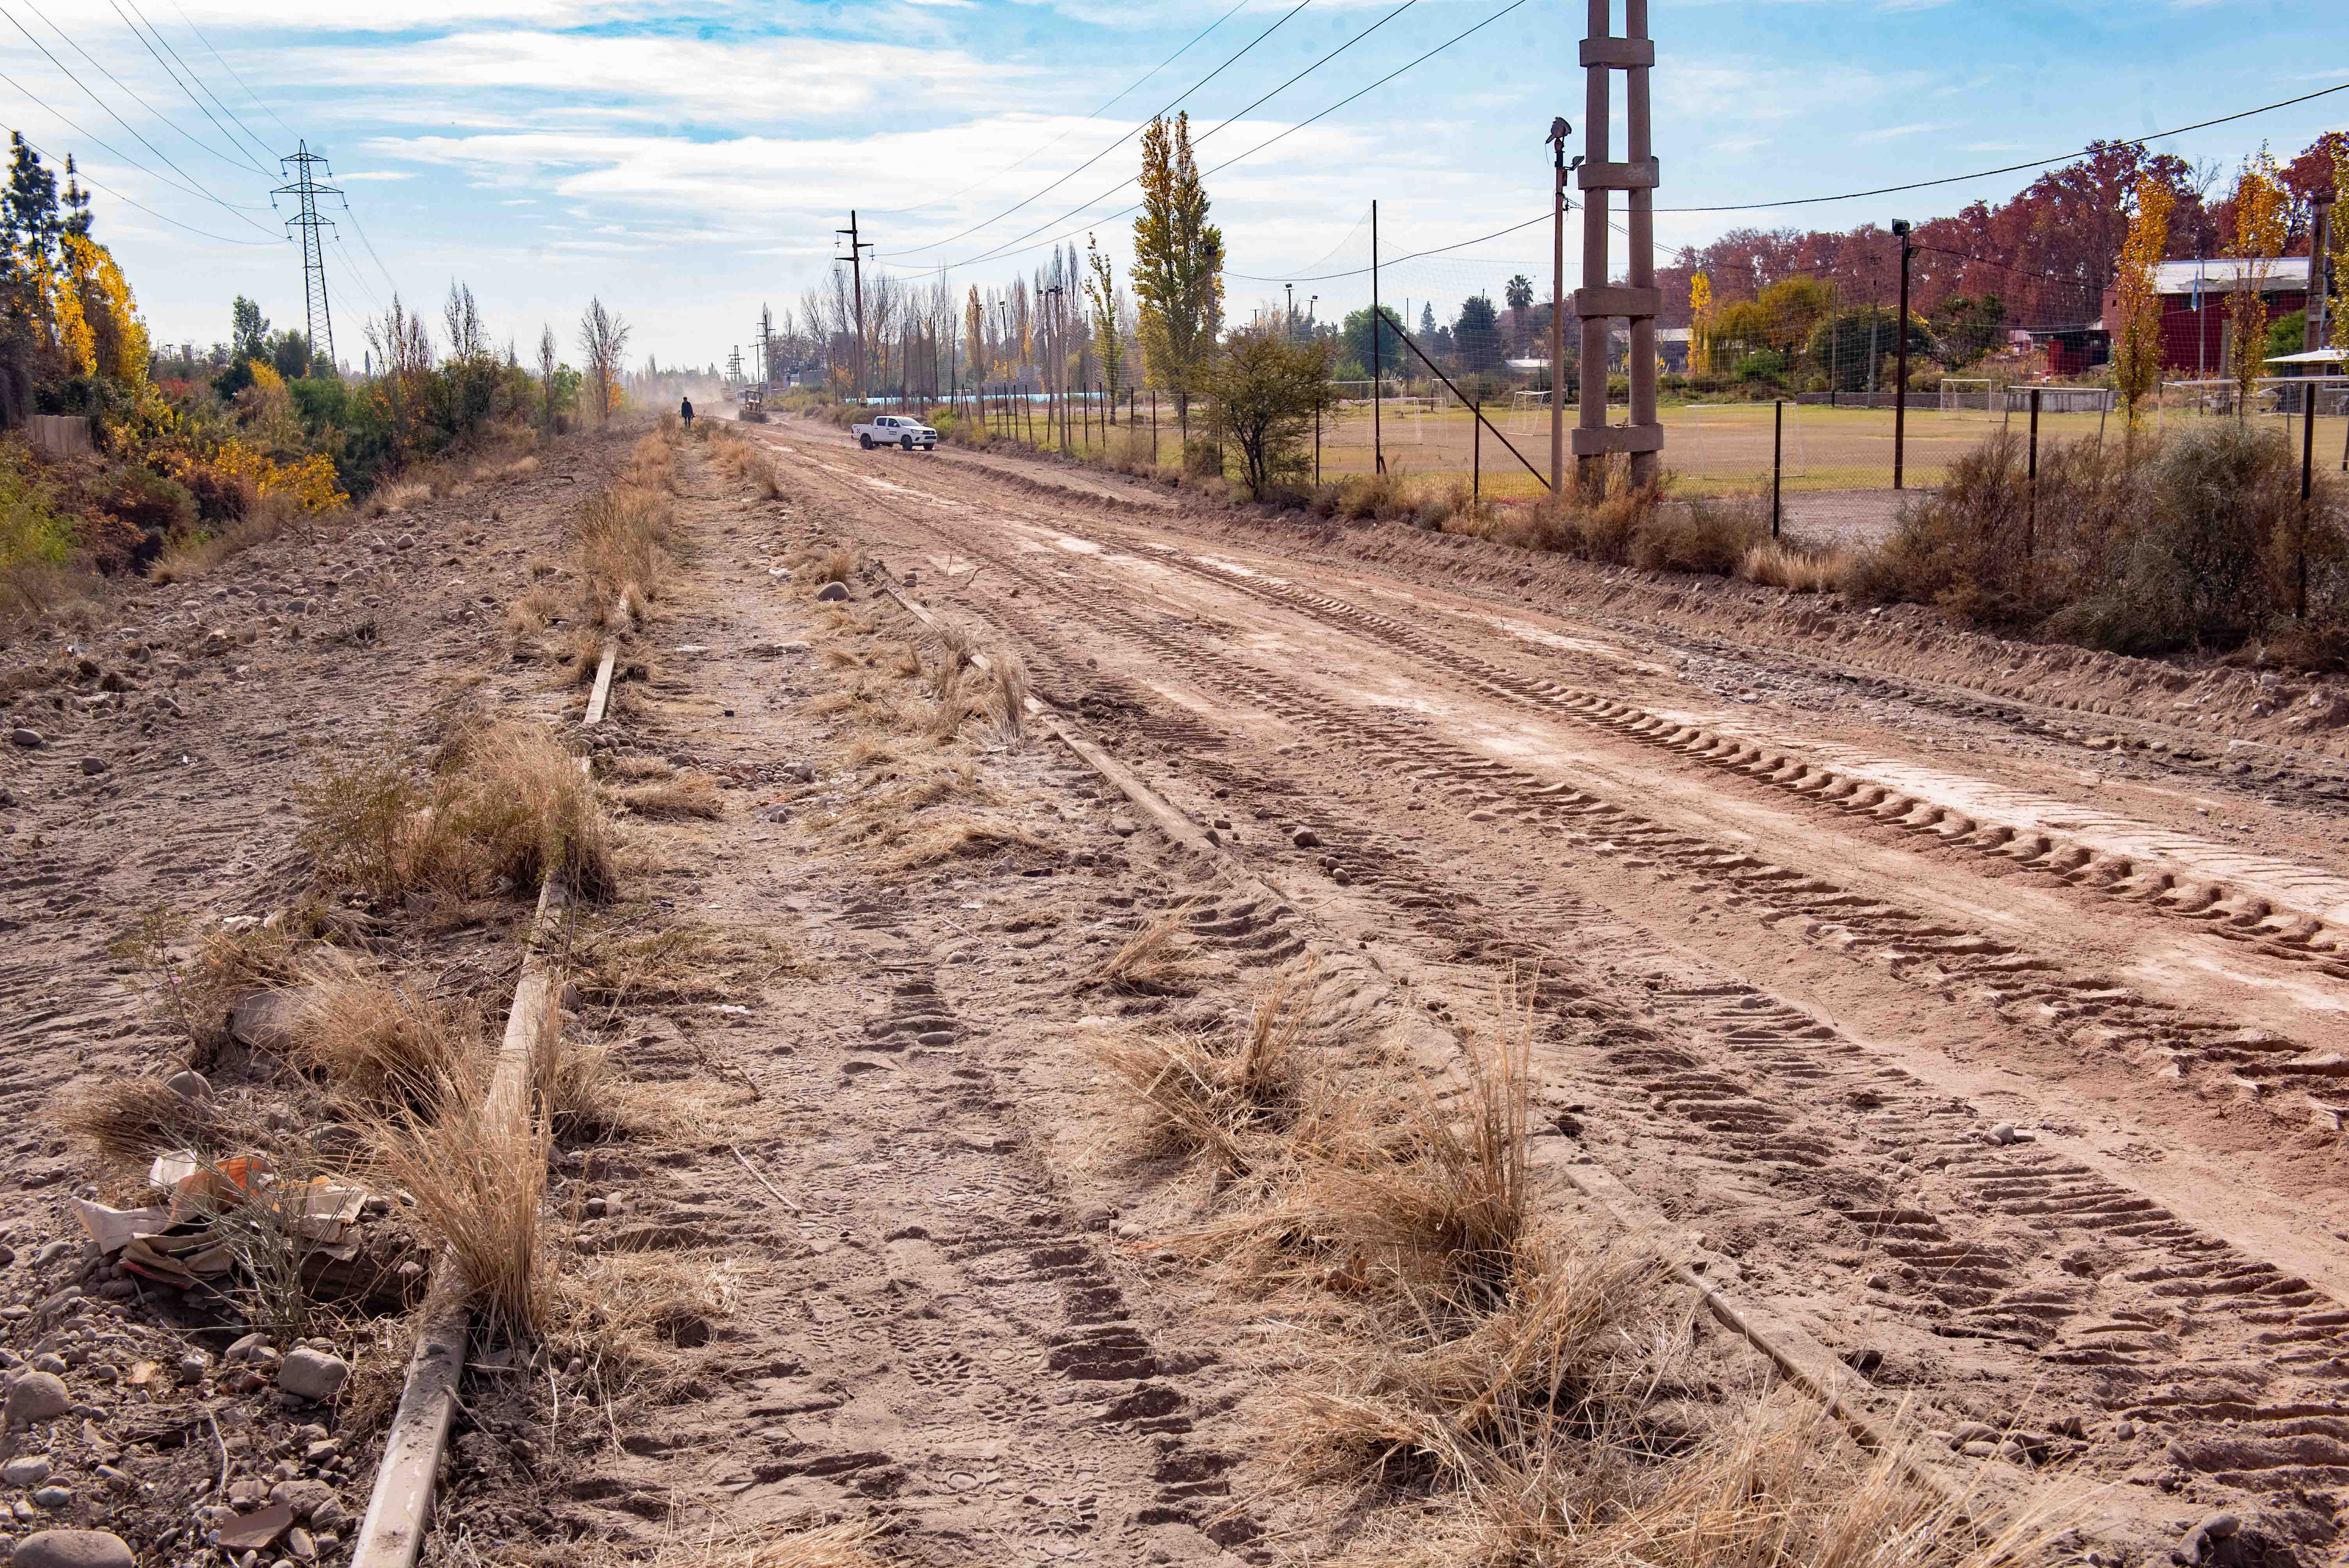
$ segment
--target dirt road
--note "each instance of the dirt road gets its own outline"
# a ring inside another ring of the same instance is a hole
[[[1230,1029],[1281,975],[1310,972],[1314,1005],[1352,1049],[1504,1030],[1502,981],[1534,982],[1539,1119],[1531,1149],[1547,1202],[1628,1222],[1847,1387],[1850,1408],[2025,1485],[2051,1467],[2111,1485],[2099,1528],[2134,1563],[2223,1507],[2268,1561],[2337,1556],[2349,1471],[2349,1199],[2343,1198],[2349,782],[2333,687],[2012,646],[1747,588],[1609,572],[1397,528],[1289,528],[1036,460],[858,450],[834,431],[790,420],[756,432],[784,491],[769,497],[703,440],[672,445],[678,561],[628,649],[611,718],[585,731],[577,653],[501,618],[563,567],[585,496],[629,465],[625,438],[584,438],[403,515],[256,547],[198,583],[127,594],[9,653],[9,722],[42,732],[5,752],[5,1059],[16,1180],[0,1198],[0,1363],[58,1367],[78,1419],[29,1432],[46,1480],[6,1497],[16,1523],[114,1529],[146,1560],[202,1563],[298,1486],[316,1563],[344,1559],[406,1352],[397,1308],[341,1304],[315,1343],[351,1361],[353,1391],[314,1405],[220,1354],[256,1326],[252,1301],[158,1287],[86,1245],[67,1196],[130,1202],[142,1181],[61,1134],[57,1104],[111,1074],[160,1078],[188,1064],[188,1041],[124,940],[158,907],[199,935],[328,899],[347,953],[388,983],[501,1016],[531,907],[526,888],[450,907],[317,886],[297,786],[336,756],[425,757],[459,713],[536,723],[591,757],[616,839],[616,891],[579,916],[562,1040],[611,1064],[612,1125],[557,1142],[545,1206],[560,1320],[533,1348],[472,1367],[427,1560],[455,1561],[472,1541],[606,1543],[643,1559],[841,1521],[902,1563],[1317,1561],[1360,1524],[1345,1491],[1300,1487],[1276,1458],[1304,1341],[1294,1321],[1220,1288],[1164,1243],[1197,1195],[1123,1156],[1101,1041],[1132,1026]],[[341,1171],[335,1086],[259,1037],[202,1057],[235,1130],[292,1168]],[[1172,826],[1055,740],[947,708],[939,645],[904,600],[1026,665],[1038,696],[1182,813]],[[1171,918],[1196,964],[1175,995],[1104,985],[1103,959]],[[1710,1351],[1716,1398],[1754,1392],[1771,1366],[1742,1341]],[[810,562],[845,541],[867,563],[826,603]]]
[[[1043,464],[854,451],[829,431],[789,423],[764,433],[790,485],[934,603],[1021,649],[1046,698],[1087,721],[1244,859],[1287,879],[1322,931],[1406,980],[1441,1018],[1485,1007],[1495,965],[1537,965],[1546,1029],[1539,1063],[1555,1124],[1732,1280],[1940,1426],[1972,1419],[2067,1434],[2086,1474],[2123,1482],[2154,1514],[2243,1492],[2311,1543],[2335,1538],[2334,1491],[2349,1479],[2349,1206],[2341,1187],[2349,884],[2337,744],[2323,727],[2280,731],[2257,676],[2211,676],[2190,708],[2168,671],[2080,655],[2032,680],[2042,655],[1963,637],[1940,645],[1744,590],[1630,586],[1598,571],[1392,530],[1301,529],[1187,513],[1163,495]],[[2207,698],[2237,679],[2252,698],[2218,725]],[[2279,694],[2316,709],[2325,691]]]

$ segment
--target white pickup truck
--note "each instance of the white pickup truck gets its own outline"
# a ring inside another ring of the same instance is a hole
[[[855,424],[852,428],[862,448],[870,449],[877,446],[895,446],[908,451],[916,449],[934,450],[938,439],[937,430],[908,417],[881,414],[868,423]]]

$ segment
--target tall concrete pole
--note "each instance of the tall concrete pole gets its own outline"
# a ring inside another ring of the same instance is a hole
[[[1579,418],[1573,439],[1579,490],[1590,500],[1604,492],[1607,456],[1617,451],[1630,455],[1633,484],[1653,483],[1659,467],[1663,434],[1656,417],[1655,318],[1662,302],[1653,273],[1652,194],[1660,178],[1651,146],[1649,97],[1655,46],[1647,35],[1647,0],[1625,0],[1626,35],[1610,35],[1612,0],[1588,0],[1588,35],[1579,45],[1586,73],[1586,158],[1577,175],[1585,196],[1583,282],[1574,299],[1581,325]],[[1607,323],[1617,316],[1630,323],[1630,424],[1610,429],[1606,410]],[[1613,286],[1609,256],[1609,195],[1610,191],[1627,191],[1633,252],[1628,262],[1629,286]],[[1611,72],[1626,72],[1627,157],[1620,163],[1610,159]]]

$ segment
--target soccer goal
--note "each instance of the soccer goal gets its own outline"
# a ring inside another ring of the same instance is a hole
[[[1993,411],[1995,382],[1985,378],[1945,378],[1940,387],[1940,407],[1941,412],[1980,411],[1987,415]]]
[[[1552,394],[1546,390],[1520,390],[1513,392],[1508,417],[1510,434],[1537,434],[1547,430]]]

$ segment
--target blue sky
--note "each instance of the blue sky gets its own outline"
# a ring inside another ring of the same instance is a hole
[[[762,301],[781,310],[823,273],[849,208],[858,208],[886,266],[988,285],[1040,261],[1039,248],[979,259],[1042,225],[1027,245],[1094,231],[1123,261],[1135,145],[1116,139],[1271,29],[1184,102],[1204,133],[1350,39],[1361,41],[1202,142],[1203,164],[1246,153],[1495,13],[1508,0],[844,0],[678,9],[620,0],[343,0],[325,8],[204,0],[0,0],[0,96],[8,123],[54,155],[74,150],[97,181],[100,232],[122,259],[160,341],[224,338],[231,295],[253,295],[279,325],[302,319],[300,263],[269,203],[279,154],[299,136],[327,157],[350,205],[327,256],[340,349],[356,361],[361,323],[398,290],[429,307],[461,277],[498,330],[528,346],[546,321],[564,338],[591,293],[633,322],[636,354],[707,364],[748,340]],[[1655,119],[1665,206],[1761,201],[1930,178],[2133,136],[2349,81],[2349,8],[2316,2],[1792,0],[1740,4],[1655,0]],[[1235,273],[1262,278],[1360,264],[1373,197],[1389,257],[1499,230],[1547,211],[1548,118],[1581,119],[1581,3],[1527,0],[1476,34],[1208,181]],[[1938,213],[2018,190],[2027,172],[1903,196],[1763,212],[1660,216],[1661,242],[1702,241],[1737,224],[1834,226]],[[2159,145],[2228,168],[2263,139],[2284,156],[2349,120],[2348,92]],[[1515,269],[1543,276],[1547,232],[1539,226],[1400,273],[1391,292],[1450,294]],[[1281,294],[1276,284],[1233,279],[1234,315]]]

